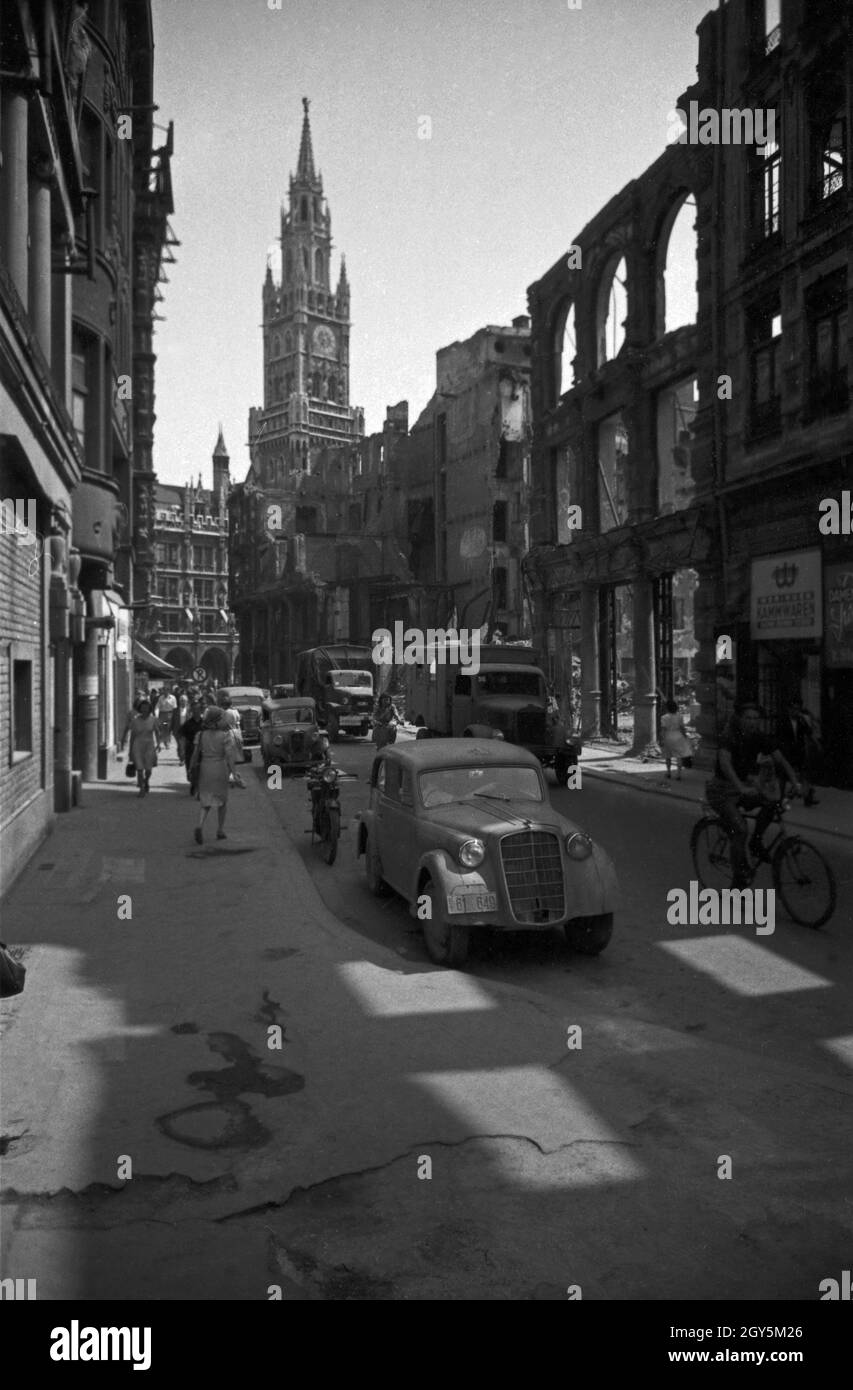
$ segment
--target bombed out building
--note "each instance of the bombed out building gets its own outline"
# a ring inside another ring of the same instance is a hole
[[[832,777],[850,785],[853,653],[847,601],[853,575],[849,534],[821,534],[819,504],[849,484],[853,438],[848,379],[851,215],[850,196],[851,45],[849,11],[835,4],[733,0],[700,23],[697,80],[676,102],[681,111],[760,111],[775,118],[764,143],[689,142],[690,128],[590,221],[564,257],[529,289],[533,350],[533,545],[525,565],[534,595],[537,635],[551,652],[580,654],[583,726],[588,738],[618,732],[625,685],[632,691],[633,746],[638,752],[654,745],[659,701],[679,689],[688,691],[706,744],[713,744],[734,692],[760,698],[770,728],[790,694],[799,694],[823,723]]]

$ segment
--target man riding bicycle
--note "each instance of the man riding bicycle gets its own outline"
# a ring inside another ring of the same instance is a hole
[[[793,785],[795,794],[800,795],[801,789],[796,773],[779,749],[759,729],[761,714],[757,704],[745,700],[736,706],[734,718],[718,747],[714,778],[706,784],[707,800],[729,832],[732,848],[733,888],[740,889],[750,886],[750,872],[747,851],[748,824],[743,810],[760,807],[749,848],[760,857],[764,832],[773,819],[775,803],[779,800],[779,789],[762,790],[759,776],[762,763],[771,762]]]

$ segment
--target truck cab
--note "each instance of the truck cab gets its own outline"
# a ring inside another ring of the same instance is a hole
[[[297,658],[296,685],[298,695],[312,698],[316,703],[318,723],[327,730],[330,739],[336,743],[342,734],[367,737],[370,731],[374,699],[374,681],[370,648],[336,644],[301,652]]]
[[[407,668],[407,708],[413,712],[414,720],[426,734],[444,737],[497,737],[530,750],[544,766],[553,766],[559,784],[566,785],[571,767],[577,764],[582,741],[550,714],[544,673],[537,663],[537,655],[528,647],[481,646],[479,670],[468,669],[452,658],[444,663],[437,661]]]

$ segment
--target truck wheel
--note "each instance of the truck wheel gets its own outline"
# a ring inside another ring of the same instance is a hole
[[[573,765],[565,754],[561,753],[556,755],[555,759],[554,768],[557,784],[563,787],[567,787],[570,769]]]
[[[360,736],[363,738],[368,738],[370,731],[370,726],[368,721],[361,725]]]
[[[423,922],[425,946],[430,957],[436,964],[457,968],[465,964],[468,956],[470,937],[470,929],[449,922],[441,898],[430,879],[423,887],[419,896],[426,895],[429,900],[430,916]]]
[[[364,852],[365,856],[365,870],[368,889],[375,897],[386,897],[389,892],[388,886],[381,874],[381,861],[368,836],[365,842]]]
[[[576,918],[566,923],[564,929],[568,945],[578,953],[590,956],[595,956],[605,949],[611,938],[613,929],[613,912]]]
[[[339,742],[340,736],[340,728],[338,718],[335,714],[329,714],[327,722],[327,732],[331,741],[335,743]]]

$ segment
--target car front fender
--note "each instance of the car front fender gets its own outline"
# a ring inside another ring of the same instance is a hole
[[[463,887],[473,887],[483,891],[496,891],[496,885],[490,888],[482,872],[486,861],[476,869],[463,869],[449,851],[438,849],[429,851],[420,858],[413,881],[413,889],[410,899],[410,914],[416,917],[418,897],[421,891],[421,884],[427,875],[435,884],[440,895],[445,895]]]
[[[579,861],[569,860],[566,873],[566,901],[569,920],[582,916],[595,916],[616,911],[619,906],[619,889],[615,867],[606,852],[597,845],[593,845],[593,854],[587,860]]]

